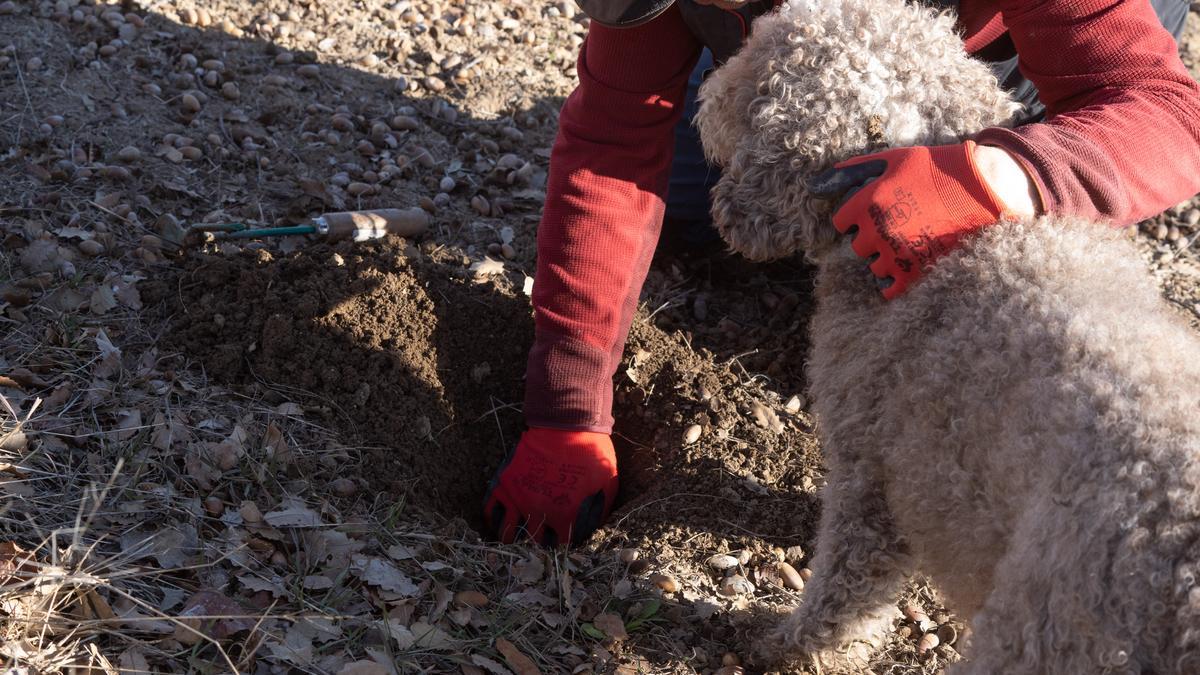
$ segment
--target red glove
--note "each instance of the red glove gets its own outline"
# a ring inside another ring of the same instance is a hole
[[[997,222],[1003,210],[1001,204],[981,176],[973,158],[974,141],[947,146],[898,148],[845,161],[810,180],[808,190],[817,198],[842,198],[833,216],[833,223],[839,232],[853,234],[852,247],[856,254],[870,261],[870,269],[879,279],[884,297],[890,300],[901,294],[938,258],[953,250],[963,238]]]
[[[485,498],[484,515],[488,525],[501,541],[509,544],[523,535],[548,546],[582,543],[605,521],[612,507],[618,488],[618,478],[615,452],[609,435],[601,433],[532,428],[523,434],[515,449],[494,475]]]

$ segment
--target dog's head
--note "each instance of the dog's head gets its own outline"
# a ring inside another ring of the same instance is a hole
[[[828,220],[829,204],[809,196],[804,181],[840,160],[894,146],[943,144],[958,141],[985,128],[1009,123],[1018,108],[1002,90],[986,65],[969,57],[954,31],[952,18],[900,0],[793,0],[777,12],[759,19],[744,47],[704,83],[699,92],[701,107],[696,119],[708,160],[722,168],[722,176],[712,193],[714,222],[730,248],[753,260],[778,258],[800,251],[818,257],[837,237]]]

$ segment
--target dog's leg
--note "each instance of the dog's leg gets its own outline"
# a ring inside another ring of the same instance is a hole
[[[865,460],[831,468],[823,499],[823,510],[813,564],[814,575],[807,586],[802,603],[758,648],[764,660],[801,659],[828,666],[861,665],[880,641],[898,614],[894,601],[913,567],[906,544],[896,529],[883,492],[883,476],[878,467]]]

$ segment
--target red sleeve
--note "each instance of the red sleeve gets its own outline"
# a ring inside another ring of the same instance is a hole
[[[688,77],[701,48],[686,27],[678,9],[673,7],[652,21],[634,28],[614,29],[592,24],[578,60],[579,84],[560,112],[558,136],[552,151],[545,206],[537,237],[538,257],[534,289],[535,341],[528,362],[524,413],[528,425],[611,432],[612,381],[659,234],[674,143],[673,129],[681,114]]]
[[[979,142],[1006,148],[1025,164],[1038,185],[1046,211],[1112,219],[1119,224],[1128,224],[1156,214],[1200,191],[1200,88],[1180,61],[1177,44],[1161,24],[1148,0],[1003,0],[1002,13],[1018,53],[1021,72],[1036,85],[1047,112],[1047,120],[1012,130],[988,129],[978,137]]]

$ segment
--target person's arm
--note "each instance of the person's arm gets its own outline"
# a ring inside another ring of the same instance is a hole
[[[635,28],[612,29],[593,22],[578,61],[579,84],[561,110],[558,136],[552,151],[546,201],[538,235],[538,258],[533,298],[536,332],[527,371],[524,417],[530,426],[604,432],[611,431],[612,375],[616,368],[660,230],[673,147],[673,128],[681,114],[687,79],[701,49],[674,6],[655,19]]]
[[[1035,182],[1044,212],[1070,214],[1128,224],[1158,213],[1200,191],[1200,89],[1178,57],[1176,44],[1146,0],[1005,0],[1000,8],[1019,56],[1021,72],[1034,83],[1047,110],[1047,120],[1013,129],[987,129],[975,139],[981,144],[1005,149],[1020,162]]]
[[[613,504],[619,484],[612,438],[612,382],[660,230],[674,142],[674,127],[681,113],[687,79],[701,49],[684,24],[677,8],[673,7],[637,28],[611,29],[593,22],[577,63],[580,82],[560,112],[558,137],[552,150],[545,206],[538,233],[538,256],[534,290],[535,340],[528,359],[524,413],[529,428],[494,477],[484,500],[484,519],[503,542],[526,536],[544,545],[579,544],[604,522]]]

